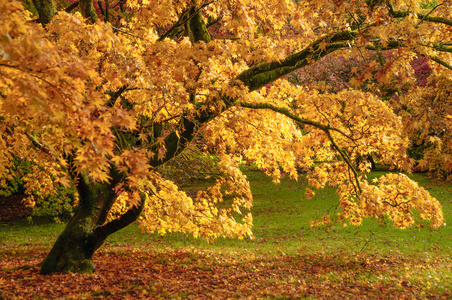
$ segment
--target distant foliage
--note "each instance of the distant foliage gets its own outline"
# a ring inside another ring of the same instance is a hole
[[[33,208],[33,212],[32,217],[45,217],[53,220],[58,223],[60,223],[62,218],[65,219],[73,215],[78,202],[77,193],[75,187],[71,185],[69,188],[61,187],[56,188],[55,193],[47,196],[41,197],[35,200],[35,205]]]
[[[432,176],[443,180],[452,181],[452,91],[452,79],[443,76],[435,77],[429,77],[428,83],[423,89],[419,88],[416,89],[402,98],[406,109],[401,110],[400,113],[404,120],[404,128],[410,135],[410,139],[412,142],[412,151],[415,155],[413,158],[417,159],[417,168],[420,170],[428,170]]]
[[[336,56],[329,56],[321,58],[316,62],[299,71],[294,72],[288,76],[288,80],[296,84],[304,86],[317,87],[317,90],[334,93],[354,87],[349,83],[351,79],[356,77],[358,74],[362,74],[366,67],[366,63],[361,56],[356,56],[351,58],[340,55]]]
[[[432,72],[432,69],[429,64],[427,59],[426,58],[422,56],[417,56],[411,63],[411,65],[414,71],[414,73],[416,80],[415,85],[420,87],[424,87],[427,85],[427,81]]]
[[[30,172],[29,169],[32,163],[23,159],[19,159],[18,157],[14,157],[11,165],[8,170],[8,174],[4,176],[0,182],[0,196],[10,196],[14,194],[25,194],[24,183],[23,177]]]
[[[9,175],[4,179],[3,183],[0,187],[0,196],[8,197],[18,193],[27,195],[23,201],[27,205],[33,207],[33,211],[32,216],[41,217],[53,218],[56,222],[60,221],[59,217],[68,217],[73,214],[74,207],[77,203],[76,188],[72,185],[65,187],[57,184],[56,188],[49,189],[47,185],[53,185],[54,180],[52,176],[42,177],[40,181],[36,181],[36,176],[41,176],[45,169],[28,160],[15,157],[12,165],[9,169]]]
[[[396,73],[388,77],[388,68],[398,67],[394,62],[398,54],[391,52],[386,52],[381,58],[386,63],[385,67],[376,63],[378,59],[377,53],[373,52],[370,56],[366,56],[367,60],[375,59],[373,67],[369,69],[369,64],[360,56],[349,58],[342,56],[327,56],[300,71],[292,73],[288,79],[295,84],[313,87],[322,92],[336,93],[345,89],[356,88],[356,76],[364,79],[358,87],[363,90],[372,90],[391,102],[397,114],[403,118],[404,125],[404,132],[410,139],[410,145],[407,152],[413,160],[411,164],[415,171],[429,171],[430,175],[436,178],[448,181],[452,180],[452,141],[450,121],[452,113],[451,87],[451,79],[446,76],[432,76],[433,70],[427,58],[419,55],[408,57],[410,68]],[[365,74],[370,71],[370,75]]]

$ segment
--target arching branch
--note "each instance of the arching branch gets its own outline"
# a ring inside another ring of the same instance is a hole
[[[335,131],[341,134],[345,137],[349,139],[354,139],[348,135],[340,129],[333,127],[329,125],[324,125],[318,122],[302,118],[292,113],[286,108],[282,107],[278,107],[272,104],[268,103],[248,103],[239,101],[235,103],[240,106],[245,108],[258,109],[268,109],[283,115],[287,117],[300,124],[312,126],[320,129],[324,131]]]
[[[430,16],[430,13],[426,14],[418,13],[420,14],[416,14],[416,16],[419,20],[424,21],[435,23],[441,23],[447,25],[452,26],[452,20],[450,20],[446,18],[434,16]],[[392,6],[389,6],[389,15],[395,18],[404,18],[408,16],[413,13],[410,11],[398,11],[394,10]]]
[[[102,226],[96,228],[93,232],[92,236],[94,240],[94,244],[100,246],[102,243],[109,235],[122,229],[134,222],[138,219],[145,207],[146,197],[144,193],[140,193],[140,202],[138,205],[131,208],[124,214],[118,219],[113,220]]]
[[[437,56],[429,56],[431,57],[427,57],[434,61],[443,66],[451,70],[452,70],[452,65],[448,64],[448,63],[441,59]]]
[[[283,115],[300,124],[313,126],[325,132],[325,133],[335,149],[346,163],[351,171],[353,172],[354,179],[355,180],[351,179],[356,194],[361,194],[361,188],[359,182],[359,176],[358,172],[352,163],[348,154],[339,147],[332,136],[330,131],[335,131],[340,133],[346,137],[350,138],[349,136],[339,129],[310,120],[302,118],[290,112],[287,108],[279,107],[269,103],[255,103],[236,102],[239,106],[248,108],[257,109],[268,109]]]
[[[287,57],[281,61],[277,61],[262,63],[243,72],[236,77],[240,80],[247,86],[248,86],[250,91],[256,90],[294,71],[310,64],[312,60],[317,60],[326,55],[339,49],[349,47],[349,41],[354,40],[358,34],[358,31],[351,31],[346,30],[335,33],[334,35],[321,38],[313,42],[302,50]]]

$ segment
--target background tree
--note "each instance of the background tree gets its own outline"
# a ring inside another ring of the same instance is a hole
[[[282,172],[297,180],[299,168],[305,170],[311,187],[337,186],[341,210],[339,220],[359,225],[363,217],[390,217],[396,226],[404,228],[414,223],[415,208],[421,219],[431,220],[431,226],[438,227],[444,223],[440,204],[406,175],[388,174],[370,185],[364,176],[370,169],[368,162],[358,159],[377,152],[381,161],[402,170],[409,170],[412,163],[406,155],[409,140],[403,130],[403,124],[390,105],[371,93],[350,89],[330,93],[291,84],[284,76],[334,52],[347,57],[366,56],[369,51],[381,52],[391,50],[395,53],[388,61],[366,60],[367,67],[350,82],[355,86],[371,79],[377,66],[385,65],[376,75],[380,83],[400,77],[403,83],[410,79],[411,58],[420,55],[433,60],[438,74],[450,79],[450,47],[442,42],[450,40],[451,14],[448,0],[427,11],[421,9],[418,1],[203,1],[128,1],[125,6],[130,16],[119,29],[97,19],[92,0],[80,0],[80,13],[56,12],[53,0],[34,1],[39,20],[35,23],[19,1],[10,0],[0,3],[0,77],[0,133],[0,175],[6,175],[14,157],[25,157],[42,168],[32,189],[45,188],[39,179],[51,174],[57,184],[68,186],[71,182],[77,187],[79,202],[76,212],[42,264],[41,273],[94,271],[92,256],[109,235],[139,219],[142,228],[162,232],[181,231],[208,238],[251,236],[252,217],[249,212],[253,200],[248,183],[237,164],[244,159],[252,160],[277,182]],[[211,187],[191,198],[159,174],[155,168],[179,155],[200,135],[219,158],[218,165],[223,175]]]

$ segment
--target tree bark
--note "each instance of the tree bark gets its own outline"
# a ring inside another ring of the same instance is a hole
[[[56,10],[56,6],[54,0],[33,0],[33,3],[38,13],[39,19],[39,23],[40,23],[45,26],[45,25],[49,23],[51,19],[55,16]]]
[[[98,17],[94,8],[93,1],[94,0],[80,0],[80,7],[82,14],[83,17],[88,19],[93,23],[97,21]]]
[[[94,253],[101,245],[103,241],[96,240],[93,235],[93,227],[92,225],[95,221],[92,216],[82,216],[87,213],[79,211],[71,220],[66,227],[55,243],[52,249],[42,263],[41,268],[41,274],[47,274],[55,272],[61,272],[92,273],[95,269],[92,257]]]

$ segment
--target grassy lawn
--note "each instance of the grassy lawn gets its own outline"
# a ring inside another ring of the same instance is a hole
[[[284,180],[278,185],[271,184],[271,180],[258,171],[250,170],[246,172],[250,181],[255,201],[252,209],[254,220],[253,239],[235,240],[219,239],[212,244],[183,234],[170,234],[163,236],[141,233],[135,225],[122,230],[111,237],[94,259],[99,270],[93,275],[60,275],[44,276],[38,275],[38,268],[13,269],[22,265],[39,263],[64,227],[57,224],[29,224],[25,221],[0,225],[0,299],[28,298],[33,294],[38,300],[53,297],[65,299],[122,298],[231,298],[290,299],[294,298],[313,299],[325,298],[332,299],[354,298],[395,299],[452,298],[452,186],[431,181],[423,173],[411,176],[441,202],[447,226],[439,230],[431,230],[426,223],[424,228],[396,229],[388,222],[384,223],[368,219],[360,226],[334,226],[330,228],[310,227],[309,221],[317,219],[328,212],[333,213],[337,198],[333,189],[321,190],[312,200],[304,200],[305,180],[296,181]],[[63,282],[61,290],[55,291],[56,282]],[[374,172],[371,176],[381,176],[384,172]],[[202,186],[201,181],[194,186]]]

